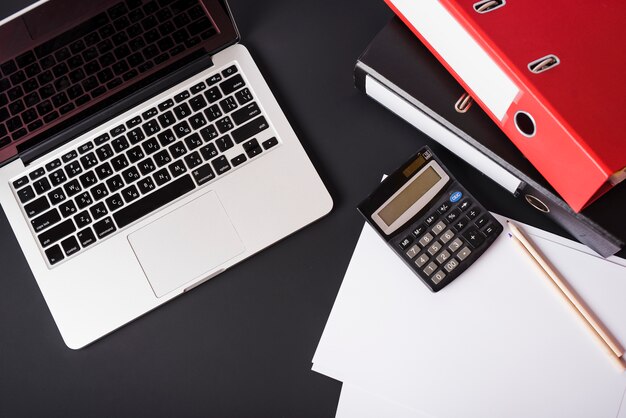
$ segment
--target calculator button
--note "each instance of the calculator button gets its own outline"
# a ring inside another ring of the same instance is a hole
[[[441,270],[436,273],[435,273],[431,279],[431,280],[434,284],[438,284],[439,283],[446,277],[446,274],[442,271]]]
[[[438,207],[437,212],[441,215],[445,214],[450,208],[451,206],[448,202],[444,202]]]
[[[402,250],[406,250],[412,243],[413,241],[413,237],[409,236],[406,236],[399,244],[399,245]]]
[[[439,221],[431,230],[435,235],[438,235],[446,229],[446,225],[443,221]]]
[[[459,218],[461,217],[461,211],[457,208],[456,208],[452,210],[446,215],[446,219],[451,223],[454,222]]]
[[[463,196],[463,193],[459,191],[456,191],[451,194],[449,199],[451,203],[455,203],[459,201]]]
[[[445,244],[451,240],[455,235],[454,232],[450,229],[446,231],[439,237],[439,238],[442,243]]]
[[[465,214],[470,218],[468,219],[474,219],[480,214],[480,210],[478,208],[474,207]]]
[[[466,227],[469,222],[469,219],[465,216],[461,216],[461,218],[460,216],[452,226],[457,231],[455,232],[460,232],[462,229]]]
[[[425,235],[420,238],[418,242],[422,247],[426,247],[433,239],[433,237],[430,233],[426,233]]]
[[[436,271],[438,267],[434,262],[430,262],[424,269],[423,272],[428,276],[430,276]]]
[[[437,261],[440,265],[450,258],[450,256],[451,256],[449,252],[445,250],[443,250],[436,258]]]
[[[427,261],[428,263],[429,257],[426,255],[428,254],[421,254],[415,261],[415,265],[416,263],[417,267],[422,267]]]
[[[489,220],[488,215],[485,214],[481,216],[475,221],[475,225],[479,228],[481,228],[487,224]]]
[[[461,261],[465,260],[471,253],[471,251],[467,246],[465,247],[456,254],[457,258]]]
[[[470,208],[470,207],[473,203],[469,198],[465,198],[458,206],[458,208],[462,211],[464,211]]]
[[[463,241],[458,238],[457,238],[452,241],[452,242],[448,247],[449,250],[453,252],[457,251],[463,244]]]
[[[442,247],[442,246],[439,242],[435,241],[428,249],[427,251],[432,255],[435,255]]]
[[[444,265],[444,268],[448,273],[455,269],[459,264],[458,260],[452,259]]]
[[[425,222],[428,227],[429,226],[433,224],[438,219],[439,215],[435,213],[434,213],[430,215],[425,219]]]
[[[496,228],[494,224],[490,224],[481,231],[488,237],[492,235],[496,230]]]
[[[422,224],[420,224],[413,229],[412,233],[415,237],[419,237],[426,229],[426,225]]]
[[[407,256],[412,259],[419,253],[420,249],[418,245],[416,244],[417,245],[413,245],[406,253]]]
[[[483,235],[475,229],[473,228],[469,228],[464,234],[463,232],[463,236],[473,248],[477,248],[479,245],[483,243],[484,239],[484,235]]]

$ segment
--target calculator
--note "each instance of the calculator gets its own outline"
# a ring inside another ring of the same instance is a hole
[[[428,147],[424,147],[383,181],[368,198],[358,205],[358,209],[367,221],[399,256],[433,292],[437,292],[450,283],[477,260],[494,241],[503,230],[502,226],[452,175]]]

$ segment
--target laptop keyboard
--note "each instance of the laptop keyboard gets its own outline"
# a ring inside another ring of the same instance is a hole
[[[192,85],[188,82],[156,106],[133,114],[124,122],[106,132],[99,132],[70,151],[34,168],[21,177],[12,181],[12,186],[50,267],[81,252],[167,204],[254,159],[279,143],[237,65],[233,63],[216,72],[209,73],[204,81]],[[256,136],[269,139],[258,141]]]
[[[0,64],[0,149],[33,132],[95,99],[182,53],[214,35],[216,31],[197,0],[161,0],[155,1],[125,0],[68,31],[10,60]]]

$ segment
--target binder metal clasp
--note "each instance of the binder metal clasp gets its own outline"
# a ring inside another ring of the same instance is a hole
[[[533,73],[538,74],[553,68],[561,63],[559,59],[554,53],[549,55],[545,56],[534,61],[528,64],[529,70]]]
[[[482,14],[487,13],[504,6],[506,4],[506,0],[483,0],[478,2],[474,3],[473,7],[475,11]]]
[[[472,105],[473,101],[472,97],[467,93],[463,93],[461,97],[459,99],[455,104],[455,108],[456,112],[461,113],[466,113]]]

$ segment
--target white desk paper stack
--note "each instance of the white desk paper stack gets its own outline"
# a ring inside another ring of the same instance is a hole
[[[478,261],[454,282],[436,294],[431,293],[396,256],[367,224],[361,235],[313,361],[313,370],[344,382],[337,417],[557,417],[618,417],[626,386],[626,374],[621,374],[586,328],[511,240],[505,231]],[[621,343],[626,347],[626,261],[615,257],[605,260],[594,255],[584,246],[528,226],[522,227],[544,254],[577,291]]]

